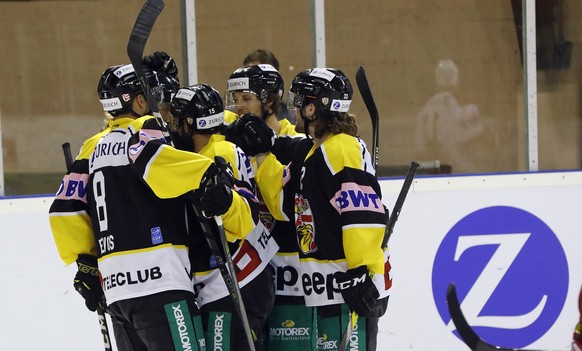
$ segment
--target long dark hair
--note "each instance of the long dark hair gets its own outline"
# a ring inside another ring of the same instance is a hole
[[[330,112],[322,116],[318,116],[317,125],[316,123],[314,134],[316,138],[323,136],[327,132],[334,134],[344,133],[355,137],[359,137],[358,131],[358,121],[354,115],[348,112]]]

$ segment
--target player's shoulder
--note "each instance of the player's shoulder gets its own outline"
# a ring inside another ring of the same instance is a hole
[[[330,169],[335,174],[347,167],[357,169],[361,169],[364,161],[363,154],[363,148],[365,147],[359,138],[341,133],[332,135],[323,143],[322,151]]]
[[[202,154],[208,157],[212,158],[215,156],[220,156],[224,158],[228,161],[235,160],[237,153],[237,149],[236,145],[230,142],[225,139],[224,135],[218,134],[213,134],[209,142],[200,152]]]
[[[159,123],[156,118],[156,117],[150,115],[147,115],[140,117],[133,120],[130,124],[131,128],[134,130],[138,131],[142,129],[160,129],[160,127]]]
[[[336,154],[354,153],[354,152],[359,154],[362,146],[362,144],[359,138],[347,134],[341,133],[331,135],[324,143],[327,150]]]
[[[110,130],[111,129],[107,128],[94,135],[86,140],[85,141],[81,147],[78,157],[78,159],[88,159],[93,152],[97,144],[101,138],[105,135],[109,133]]]
[[[234,122],[238,119],[239,116],[235,113],[229,110],[224,110],[224,124],[228,125]]]

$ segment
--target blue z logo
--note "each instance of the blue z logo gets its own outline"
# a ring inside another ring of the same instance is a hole
[[[483,339],[492,344],[515,348],[526,347],[544,335],[554,323],[562,310],[567,295],[569,274],[566,257],[561,244],[551,229],[535,215],[514,207],[499,206],[486,208],[473,212],[462,219],[449,231],[441,243],[435,258],[432,274],[432,287],[436,306],[443,321],[451,331],[455,330],[447,309],[445,296],[448,284],[452,281],[456,284],[461,307],[468,322]]]

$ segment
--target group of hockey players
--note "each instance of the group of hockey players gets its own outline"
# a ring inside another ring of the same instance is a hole
[[[389,255],[381,248],[387,217],[370,153],[358,135],[357,121],[349,111],[353,93],[350,81],[340,69],[312,68],[301,71],[293,80],[287,93],[278,69],[251,56],[227,78],[224,95],[208,84],[180,86],[175,60],[162,51],[143,58],[144,75],[151,94],[144,90],[133,66],[126,64],[107,67],[99,80],[97,92],[107,117],[104,129],[85,141],[54,198],[48,217],[60,257],[67,265],[76,262],[78,270],[73,283],[90,311],[105,310],[110,316],[118,350],[337,350],[345,336],[351,350],[375,350],[378,320],[385,312],[391,285]],[[227,251],[235,268],[235,278],[229,275],[219,251],[221,237],[226,239]],[[241,296],[233,296],[228,279],[236,279]],[[294,124],[281,116],[286,109],[296,119]],[[153,115],[151,99],[165,122]],[[241,313],[237,300],[243,300],[245,313]]]

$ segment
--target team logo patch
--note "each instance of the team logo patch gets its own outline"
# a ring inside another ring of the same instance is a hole
[[[125,102],[129,102],[131,98],[130,94],[125,93],[123,94],[122,95],[122,100]]]
[[[161,229],[160,227],[153,227],[155,228],[151,228],[151,236],[152,244],[159,244],[163,242],[163,239]]]
[[[322,104],[324,105],[328,105],[329,101],[329,98],[325,97],[324,96],[321,100]]]
[[[318,249],[315,240],[315,234],[313,216],[308,201],[299,194],[295,194],[295,223],[298,242],[301,251],[305,254],[314,252]]]

